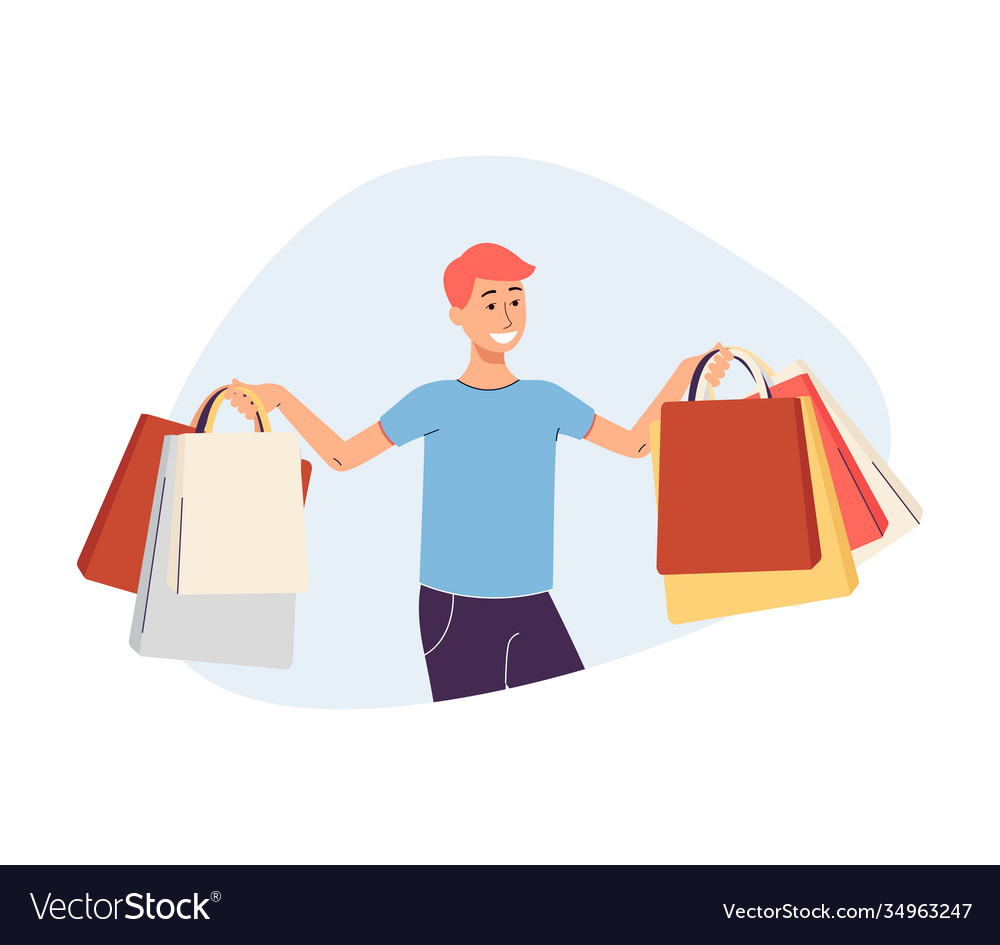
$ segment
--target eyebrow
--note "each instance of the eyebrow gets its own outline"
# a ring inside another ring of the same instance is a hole
[[[480,297],[484,297],[489,294],[496,294],[496,290],[487,290],[489,291],[483,293]]]
[[[509,287],[508,291],[522,291],[521,287],[517,287],[511,286],[513,287]]]

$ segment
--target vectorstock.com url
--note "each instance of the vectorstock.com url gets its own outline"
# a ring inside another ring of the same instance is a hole
[[[735,904],[722,904],[727,919],[858,919],[862,920],[885,919],[967,919],[973,904],[922,903],[918,904],[880,903],[873,906],[844,906],[836,907],[823,904],[816,906],[800,906],[787,903],[778,906],[739,906]]]

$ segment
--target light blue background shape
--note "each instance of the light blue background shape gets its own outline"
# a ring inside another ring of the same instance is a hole
[[[468,340],[450,321],[441,277],[447,264],[475,242],[499,242],[538,268],[526,282],[527,323],[524,337],[507,361],[516,376],[556,382],[615,422],[631,427],[683,358],[706,350],[718,341],[751,349],[777,370],[803,358],[880,453],[888,456],[889,424],[885,403],[872,373],[850,343],[812,307],[773,280],[668,214],[606,182],[553,165],[523,159],[482,157],[452,159],[406,168],[373,180],[337,201],[293,238],[242,295],[196,362],[170,417],[186,423],[208,392],[237,376],[246,383],[282,383],[345,439],[365,428],[413,388],[430,381],[458,377],[468,363]],[[238,694],[275,703],[315,707],[371,707],[430,701],[417,618],[422,441],[389,450],[362,468],[335,474],[302,440],[302,454],[315,464],[306,510],[311,589],[297,598],[294,662],[288,671],[191,662],[202,676]],[[650,461],[625,459],[584,442],[560,437],[556,468],[554,599],[587,667],[624,656],[700,629],[706,622],[672,626],[667,619],[662,578],[655,571],[655,505]],[[733,370],[718,394],[739,397],[752,387]],[[246,429],[243,419],[222,412],[216,429]],[[720,443],[715,462],[739,463]],[[273,429],[292,429],[276,410]]]

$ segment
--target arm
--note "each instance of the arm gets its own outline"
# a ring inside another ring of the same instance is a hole
[[[698,355],[684,360],[636,423],[629,429],[620,426],[600,416],[596,416],[591,431],[584,437],[588,441],[618,454],[632,458],[642,458],[649,454],[649,444],[648,431],[650,423],[659,418],[661,405],[665,402],[674,402],[683,399],[693,373],[703,355]],[[726,348],[719,344],[714,347],[720,352],[710,363],[706,375],[710,386],[716,387],[728,368],[733,356]]]
[[[297,431],[333,470],[344,471],[359,466],[383,452],[394,444],[385,436],[378,421],[349,439],[344,440],[285,388],[275,384],[245,385],[234,379],[233,386],[245,386],[256,393],[267,413],[279,409]],[[249,416],[254,403],[241,395],[235,397],[232,390],[225,395],[241,413]]]

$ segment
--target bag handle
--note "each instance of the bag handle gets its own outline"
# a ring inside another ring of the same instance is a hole
[[[734,359],[743,365],[754,379],[761,399],[767,399],[772,397],[768,380],[773,374],[773,370],[765,363],[745,349],[732,346],[725,346],[733,353]],[[718,349],[713,349],[702,358],[694,371],[687,398],[688,401],[715,399],[713,391],[704,375],[708,364],[718,353]]]
[[[223,394],[231,389],[236,393],[242,392],[257,404],[261,403],[260,399],[250,388],[227,385],[212,392],[200,406],[190,424],[199,433],[212,432],[216,416],[223,399]],[[255,418],[255,432],[272,432],[266,411],[262,407],[258,407]]]

